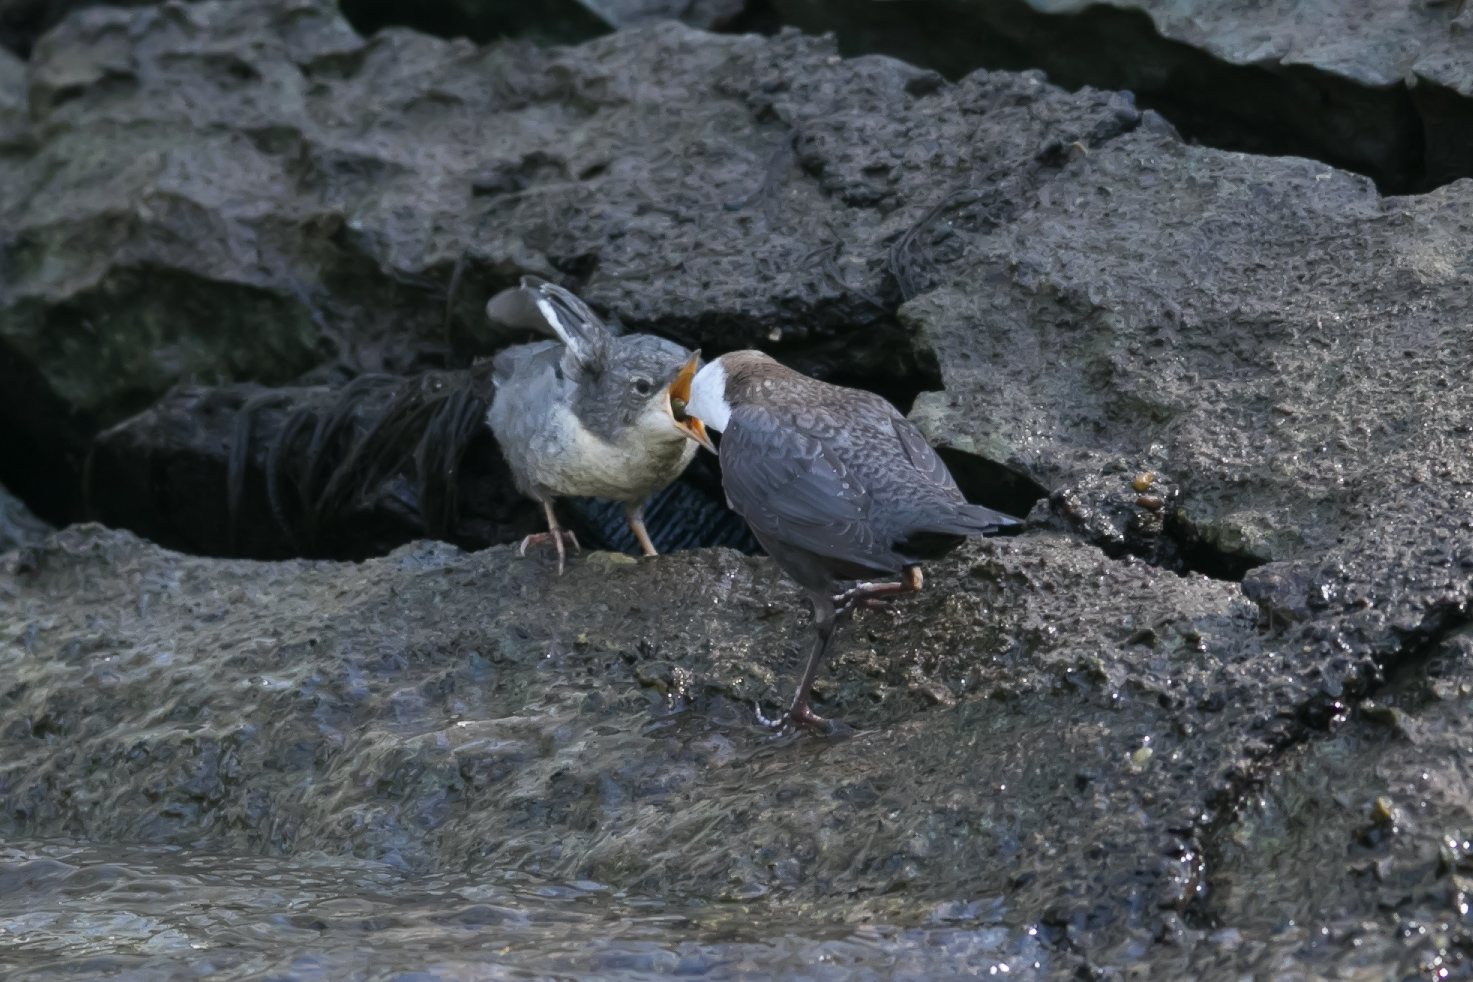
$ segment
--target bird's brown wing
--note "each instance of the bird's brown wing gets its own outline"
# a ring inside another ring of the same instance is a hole
[[[870,516],[871,495],[861,480],[819,439],[777,419],[764,408],[749,405],[735,408],[721,439],[720,454],[724,486],[730,506],[746,519],[756,533],[840,562],[876,569],[888,569],[888,546],[877,543]]]

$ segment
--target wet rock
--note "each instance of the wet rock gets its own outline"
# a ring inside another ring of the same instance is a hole
[[[1069,937],[1103,955],[1197,894],[1202,804],[1271,704],[1256,612],[1234,584],[1170,574],[1051,535],[969,545],[928,571],[929,589],[913,604],[861,614],[841,631],[823,708],[857,728],[849,740],[777,740],[725,692],[766,676],[756,695],[770,709],[787,696],[808,613],[771,561],[713,549],[613,564],[575,557],[561,579],[547,557],[519,560],[505,547],[468,555],[423,542],[357,565],[302,561],[259,563],[182,557],[118,532],[83,525],[54,535],[31,570],[0,572],[0,811],[11,833],[212,844],[225,849],[346,852],[422,868],[480,864],[645,893],[825,909],[849,923],[870,916],[926,922],[940,904],[968,897],[1017,925],[1036,923],[1067,897]],[[1161,643],[1149,652],[1129,642],[1141,625],[1152,625]],[[1196,708],[1206,691],[1226,692],[1221,712]],[[917,677],[951,699],[914,695]]]
[[[1035,74],[976,73],[954,84],[886,59],[839,60],[822,41],[715,37],[668,25],[561,51],[445,44],[394,30],[362,43],[320,8],[207,4],[142,13],[95,11],[66,22],[32,64],[30,149],[0,156],[8,269],[0,312],[0,423],[0,438],[55,452],[178,376],[154,368],[85,379],[37,338],[83,357],[218,327],[152,279],[131,293],[106,277],[169,274],[214,307],[301,325],[318,378],[468,358],[507,342],[475,319],[485,295],[523,270],[561,276],[622,322],[716,349],[754,342],[831,379],[942,379],[911,412],[973,488],[999,482],[1040,529],[1013,541],[972,544],[930,569],[924,596],[845,626],[818,695],[858,731],[850,740],[775,742],[751,723],[750,699],[772,708],[788,695],[807,616],[769,562],[721,550],[637,560],[593,551],[553,578],[548,557],[417,545],[356,565],[185,559],[121,533],[78,527],[0,563],[0,816],[17,833],[352,853],[410,869],[478,864],[713,901],[927,922],[938,910],[992,912],[1088,976],[1155,959],[1164,977],[1199,977],[1213,960],[1300,959],[1321,940],[1282,929],[1283,910],[1229,892],[1242,805],[1282,764],[1352,732],[1412,768],[1436,747],[1456,762],[1457,723],[1358,708],[1467,619],[1473,563],[1466,450],[1467,188],[1458,184],[1418,199],[1380,199],[1369,182],[1305,160],[1254,158],[1186,145],[1162,118],[1111,92],[1062,93]],[[1375,787],[1349,801],[1330,848],[1293,854],[1294,890],[1352,849],[1366,852],[1346,908],[1387,911],[1454,910],[1466,880],[1399,880],[1400,870],[1460,869],[1463,837],[1429,851],[1415,790]],[[178,388],[154,428],[202,459],[225,455],[202,410],[213,399],[238,415],[246,388]],[[1372,934],[1378,970],[1405,957],[1382,930],[1343,924],[1323,900],[1336,944]],[[179,344],[203,379],[232,377],[203,343]],[[255,39],[245,68],[219,55],[231,33]],[[245,475],[263,472],[260,443],[244,440]],[[208,77],[220,100],[182,101]],[[117,239],[84,234],[129,214]],[[1371,820],[1383,795],[1396,832]]]
[[[1357,723],[1289,755],[1263,789],[1217,839],[1211,886],[1218,910],[1232,923],[1250,920],[1269,910],[1297,925],[1265,950],[1239,950],[1224,968],[1246,971],[1252,963],[1266,964],[1296,947],[1322,965],[1365,957],[1392,976],[1445,971],[1452,979],[1469,972],[1466,914],[1473,890],[1466,876],[1470,851],[1466,759],[1471,733],[1466,694],[1447,701],[1430,695],[1434,685],[1456,691],[1473,681],[1467,629],[1457,631],[1394,676],[1373,702],[1356,711]],[[1418,730],[1415,742],[1380,721],[1393,718]],[[1286,872],[1290,867],[1324,870],[1313,884]]]
[[[1424,828],[1451,827],[1468,806],[1462,777],[1445,776],[1443,804],[1431,805],[1413,780],[1388,794],[1392,774],[1436,774],[1431,761],[1467,742],[1457,709],[1439,699],[1424,713],[1378,703],[1385,677],[1407,674],[1467,619],[1473,592],[1473,525],[1468,520],[1467,409],[1458,397],[1470,367],[1457,342],[1468,316],[1466,285],[1473,273],[1457,243],[1473,208],[1466,181],[1418,198],[1380,198],[1369,182],[1306,161],[1245,157],[1191,146],[1148,123],[1068,164],[1031,210],[997,233],[962,233],[968,281],[917,296],[901,313],[935,347],[946,391],[921,394],[911,414],[934,441],[1024,473],[1055,492],[1033,513],[1034,524],[1071,530],[1117,555],[1136,553],[1164,566],[1243,577],[1243,593],[1258,606],[1265,674],[1279,678],[1254,697],[1279,708],[1253,724],[1236,787],[1288,759],[1294,775],[1252,821],[1277,831],[1258,836],[1238,825],[1206,832],[1209,908],[1216,923],[1244,924],[1272,910],[1327,927],[1322,958],[1339,961],[1365,950],[1379,966],[1430,958],[1461,965],[1455,925],[1463,917],[1458,883],[1435,881],[1426,858],[1438,852]],[[1234,971],[1250,972],[1311,941],[1301,932],[1233,956]],[[1333,894],[1290,887],[1314,880],[1295,871],[1342,864],[1348,842],[1357,860]],[[1422,924],[1429,941],[1411,954],[1377,911]],[[1187,943],[1183,976],[1199,975],[1211,961]],[[1149,651],[1160,639],[1153,625],[1143,625],[1126,640]],[[1289,752],[1314,731],[1330,731],[1332,743]],[[1428,691],[1453,696],[1463,684],[1455,677]],[[1214,693],[1196,703],[1206,713],[1223,704]],[[1284,844],[1296,822],[1315,831]],[[1421,816],[1440,807],[1446,816],[1424,826]],[[1162,515],[1156,535],[1139,522]]]
[[[0,554],[15,549],[38,545],[53,529],[32,514],[21,501],[0,487]]]
[[[1473,65],[1463,38],[1473,24],[1460,2],[1368,0],[1348,4],[1307,0],[1276,4],[1111,0],[1056,3],[1049,0],[926,0],[897,4],[874,0],[773,0],[782,20],[814,33],[835,31],[845,54],[885,53],[959,77],[978,67],[1013,69],[1043,68],[1057,84],[1130,90],[1147,106],[1161,112],[1190,137],[1224,149],[1308,156],[1372,176],[1390,193],[1425,190],[1473,174],[1468,133],[1473,111]]]
[[[155,402],[173,383],[283,382],[326,362],[357,372],[459,365],[519,338],[491,332],[481,313],[487,296],[528,272],[561,279],[627,327],[664,334],[709,353],[756,344],[817,375],[871,383],[904,402],[934,380],[933,367],[893,315],[899,297],[927,287],[929,273],[890,263],[892,245],[969,173],[977,191],[976,222],[995,225],[1024,209],[1073,143],[1092,148],[1134,127],[1140,117],[1122,96],[1087,91],[1068,95],[1031,77],[978,75],[954,86],[912,85],[928,73],[882,57],[843,62],[823,39],[710,36],[670,23],[558,50],[511,42],[482,49],[391,28],[365,42],[326,4],[204,2],[144,9],[92,8],[70,17],[39,44],[29,67],[29,151],[0,156],[0,382],[35,394],[0,407],[0,430],[36,434],[44,471],[72,490],[69,498],[23,486],[12,454],[0,456],[0,477],[28,501],[57,501],[55,521],[75,517],[86,438]],[[951,261],[938,242],[933,261]]]

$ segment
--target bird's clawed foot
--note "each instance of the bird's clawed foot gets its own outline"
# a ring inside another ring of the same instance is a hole
[[[902,584],[896,583],[862,584],[841,594],[836,594],[833,598],[836,616],[851,613],[854,609],[865,608],[878,609],[886,606],[889,601],[906,592]]]
[[[571,545],[575,553],[582,551],[574,531],[558,529],[553,531],[527,535],[521,542],[517,551],[518,557],[525,557],[528,547],[532,545],[540,545],[552,541],[556,546],[558,557],[558,574],[562,575],[564,571],[566,554],[564,544],[564,540]]]
[[[834,736],[850,733],[850,728],[841,721],[828,719],[817,715],[806,702],[795,706],[781,716],[773,719],[767,718],[762,712],[760,704],[754,702],[756,718],[763,726],[781,733],[809,731],[819,735]]]
[[[886,603],[899,597],[921,591],[924,582],[921,570],[916,565],[904,568],[901,580],[897,582],[874,583],[862,582],[852,589],[833,597],[836,615],[850,613],[859,607],[882,608]]]

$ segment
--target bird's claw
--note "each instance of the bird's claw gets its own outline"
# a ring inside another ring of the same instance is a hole
[[[894,600],[906,595],[917,592],[922,588],[923,580],[918,567],[906,567],[900,582],[863,582],[848,591],[832,596],[836,616],[850,613],[856,608],[884,609]]]
[[[571,546],[576,554],[582,551],[575,533],[571,530],[559,529],[561,530],[530,534],[523,538],[516,553],[520,557],[525,557],[529,546],[542,544],[550,541],[555,544],[558,556],[558,574],[562,576],[565,566],[565,552],[564,543],[565,539]]]
[[[835,605],[835,616],[839,617],[851,614],[858,609],[889,610],[893,613],[892,598],[858,597],[850,597],[846,595],[836,595],[834,599]]]
[[[766,727],[780,732],[795,731],[807,729],[824,735],[831,735],[848,730],[841,722],[818,716],[806,705],[794,707],[779,717],[771,719],[764,716],[759,702],[754,701],[755,714],[759,723]]]
[[[554,540],[555,532],[543,532],[528,535],[521,541],[517,553],[521,557],[525,557],[528,547],[532,545],[540,545]],[[557,534],[570,544],[575,552],[580,552],[581,548],[575,533],[571,530],[564,529]]]

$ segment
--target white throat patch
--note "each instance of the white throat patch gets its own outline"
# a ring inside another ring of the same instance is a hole
[[[726,399],[725,393],[727,374],[718,358],[704,366],[695,376],[691,383],[690,398],[686,410],[687,414],[700,420],[707,428],[720,432],[724,431],[730,420],[731,408]]]

